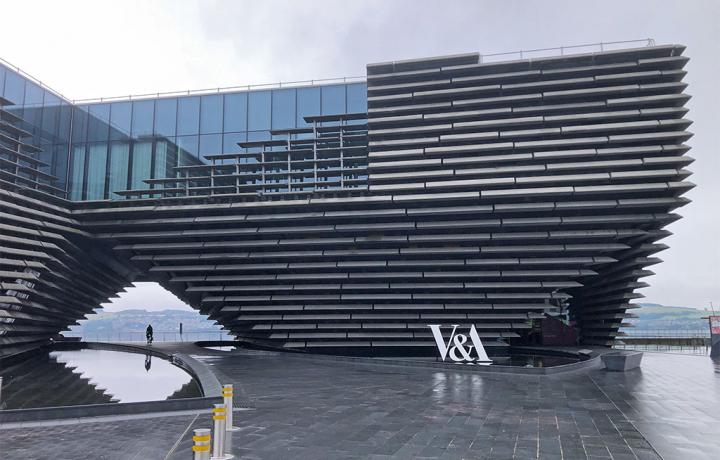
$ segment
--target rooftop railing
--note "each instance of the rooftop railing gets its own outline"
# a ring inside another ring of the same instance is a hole
[[[480,54],[480,63],[500,62],[510,60],[514,58],[519,59],[530,59],[535,58],[563,56],[567,54],[576,54],[600,52],[638,47],[646,47],[655,46],[655,40],[650,37],[645,39],[616,41],[555,47],[524,50],[486,54]]]
[[[35,83],[65,100],[74,104],[87,104],[107,102],[129,101],[141,99],[149,99],[195,95],[203,95],[233,92],[324,85],[336,84],[359,83],[367,81],[365,76],[348,77],[256,84],[189,90],[185,90],[105,97],[78,99],[69,99],[31,75],[19,68],[0,58],[0,62]],[[655,45],[655,40],[651,38],[644,39],[616,41],[523,50],[485,54],[480,53],[480,63],[498,62],[515,59],[528,59],[545,57],[562,56],[566,54],[574,54],[599,52],[645,46],[649,47]]]
[[[252,84],[237,86],[201,89],[151,93],[133,95],[72,100],[73,104],[82,104],[108,102],[126,101],[144,99],[152,99],[168,97],[173,97],[218,94],[241,91],[252,91],[273,89],[292,88],[325,85],[355,83],[362,83],[366,81],[364,76],[357,77],[343,77],[323,79],[259,84]]]
[[[28,73],[24,71],[20,68],[10,63],[4,59],[0,57],[0,62],[6,67],[16,72],[28,80],[36,84],[42,88],[52,93],[66,102],[72,102],[71,100],[63,95],[59,92]]]

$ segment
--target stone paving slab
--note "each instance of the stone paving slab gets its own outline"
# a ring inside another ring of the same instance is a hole
[[[644,436],[645,440],[650,444],[666,459],[720,459],[720,360],[713,360],[708,357],[646,352],[641,369],[623,374],[604,372],[591,372],[590,377],[608,396],[627,418]],[[633,440],[637,444],[643,444],[641,440]]]
[[[611,373],[601,370],[552,376],[491,375],[386,366],[367,366],[296,358],[286,354],[233,352],[223,354],[195,352],[226,383],[233,383],[254,409],[235,412],[235,424],[241,429],[232,434],[233,452],[238,458],[259,459],[429,458],[516,459],[720,459],[720,365],[705,357],[646,353],[642,369],[626,373]],[[37,427],[0,429],[3,459],[140,459],[190,459],[191,428],[210,428],[210,416],[185,414],[172,417],[115,420]]]
[[[163,459],[198,415],[181,415],[158,418],[124,419],[112,421],[113,417],[108,417],[96,423],[64,423],[53,426],[35,426],[4,429],[0,427],[0,458],[7,460],[21,459],[26,460],[136,460]]]
[[[326,363],[295,358],[287,355],[246,356],[208,358],[206,364],[220,369],[249,395],[256,410],[242,413],[237,422],[243,429],[233,434],[234,454],[249,458],[487,458],[491,459],[588,458],[638,457],[661,458],[647,445],[631,446],[615,424],[628,421],[602,391],[585,375],[569,375],[558,377],[487,375],[393,367],[370,367],[334,361]],[[189,438],[184,440],[174,458],[181,458],[190,446]],[[194,425],[207,427],[207,422],[200,419]],[[636,431],[632,431],[638,439],[645,439]]]

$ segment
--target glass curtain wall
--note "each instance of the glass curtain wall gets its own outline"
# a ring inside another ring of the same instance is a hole
[[[270,130],[308,126],[303,117],[310,115],[367,112],[366,87],[364,83],[299,88],[280,89],[111,103],[108,111],[93,105],[80,108],[89,115],[90,121],[85,121],[82,115],[77,115],[73,139],[73,149],[88,152],[87,172],[73,171],[73,182],[82,177],[83,185],[73,185],[71,196],[75,200],[101,199],[99,192],[106,199],[121,199],[115,192],[130,188],[134,190],[151,188],[144,179],[175,177],[175,167],[206,163],[205,155],[240,152],[239,142],[271,139]],[[91,143],[101,140],[92,122],[92,116],[109,117],[109,132],[105,141],[110,142],[109,149],[94,159],[95,152],[103,152],[103,148],[90,149]],[[108,183],[103,192],[90,167],[101,163],[105,159],[108,163]],[[254,157],[242,160],[252,162]],[[83,129],[87,131],[83,142]]]
[[[57,176],[58,180],[49,184],[62,189],[67,189],[67,181],[69,162],[69,140],[72,104],[56,94],[42,88],[11,69],[0,64],[0,95],[14,105],[4,107],[9,111],[23,118],[25,122],[22,128],[31,133],[30,137],[22,140],[28,143],[41,147],[42,151],[38,158],[51,166],[40,168],[45,172]]]
[[[27,120],[26,129],[34,135],[29,141],[44,148],[39,157],[51,165],[46,170],[60,179],[55,185],[67,190],[71,200],[123,199],[116,191],[151,188],[145,179],[175,177],[175,166],[206,163],[205,155],[240,152],[239,142],[271,139],[270,129],[283,129],[307,126],[304,116],[367,112],[366,85],[361,83],[265,90],[81,105],[74,106],[57,95],[42,88],[0,64],[0,94],[17,106],[9,108]],[[256,160],[248,158],[242,161],[252,162]]]

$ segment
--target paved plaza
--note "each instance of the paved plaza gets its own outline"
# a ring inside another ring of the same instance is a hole
[[[220,352],[200,349],[187,344],[176,348],[203,360],[223,383],[234,383],[241,408],[235,412],[235,423],[240,429],[231,435],[235,457],[254,459],[431,458],[504,459],[720,459],[720,363],[707,357],[646,352],[641,370],[615,374],[599,369],[552,376],[519,376],[365,364],[254,351]],[[3,459],[190,459],[192,428],[210,428],[209,413],[187,412],[173,414],[156,414],[0,426]]]

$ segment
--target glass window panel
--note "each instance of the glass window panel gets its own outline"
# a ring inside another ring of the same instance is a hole
[[[252,132],[248,132],[247,134],[247,138],[249,142],[254,141],[266,140],[270,140],[272,137],[269,131],[256,131]]]
[[[53,161],[52,174],[56,176],[59,179],[55,182],[55,186],[62,189],[66,189],[67,181],[66,177],[68,169],[68,160],[69,162],[68,147],[66,143],[62,145],[53,145]]]
[[[199,128],[200,98],[198,97],[188,97],[178,99],[177,135],[193,135],[198,133]]]
[[[132,137],[149,136],[153,134],[154,104],[154,100],[146,100],[144,101],[134,101],[132,104]]]
[[[79,201],[83,199],[82,195],[84,171],[85,169],[85,145],[80,145],[78,146],[73,146],[72,165],[70,181],[70,200]]]
[[[256,131],[254,132],[247,132],[247,138],[248,142],[264,140],[268,140],[272,138],[269,131]],[[252,152],[258,152],[261,150],[260,147],[253,147],[246,150]]]
[[[287,141],[288,137],[286,134],[278,134],[280,135],[275,135],[271,136],[272,141],[273,140],[280,140]],[[286,151],[288,147],[284,146],[271,146],[273,147],[266,148],[266,150],[277,151]]]
[[[130,134],[132,115],[132,106],[130,102],[119,102],[111,104],[111,129],[110,138],[116,140],[129,139]]]
[[[359,83],[357,84],[351,84],[347,86],[347,109],[348,113],[358,113],[367,112],[367,85],[363,83]]]
[[[177,103],[177,99],[173,98],[168,98],[166,99],[160,99],[156,100],[155,111],[155,125],[154,130],[157,135],[167,137],[174,137],[176,133]]]
[[[45,173],[52,174],[52,170],[53,154],[52,145],[43,141],[39,146],[42,150],[37,154],[37,158],[41,161],[48,163],[48,167],[43,165],[38,166],[38,170],[39,170]],[[46,179],[39,178],[39,180],[42,180],[48,183]]]
[[[213,134],[211,135],[204,135],[200,136],[199,149],[199,156],[201,160],[205,161],[203,156],[207,155],[211,155],[218,154],[222,153],[222,134]]]
[[[17,105],[22,105],[24,100],[24,94],[25,80],[15,72],[8,70],[5,79],[4,94],[4,98],[9,100]]]
[[[308,116],[321,114],[321,92],[320,88],[317,87],[313,88],[302,88],[297,90],[297,127],[309,126],[311,124],[305,122],[303,117]]]
[[[109,199],[122,199],[123,197],[114,193],[116,191],[122,191],[128,189],[129,154],[130,148],[129,142],[124,142],[120,143],[112,143],[110,149],[109,178]]]
[[[23,115],[25,122],[29,124],[29,130],[35,134],[39,134],[39,128],[42,121],[42,109],[44,90],[40,87],[32,82],[26,81]]]
[[[153,142],[148,141],[138,142],[133,144],[132,163],[131,189],[146,189],[150,187],[143,181],[151,178],[152,143]]]
[[[256,92],[250,92],[248,96],[248,130],[253,131],[270,129],[271,117],[271,91],[258,91]]]
[[[245,142],[247,137],[247,133],[244,132],[240,133],[225,133],[223,136],[223,153],[237,153],[245,150],[237,144],[241,142]],[[236,159],[231,159],[229,160],[223,160],[223,163],[233,163]],[[247,162],[245,158],[241,158],[240,161],[243,162]]]
[[[162,139],[156,142],[155,151],[155,178],[166,178],[175,177],[175,172],[174,168],[177,164],[177,150],[175,144],[166,140]],[[162,185],[158,187],[162,188]]]
[[[70,140],[71,130],[72,107],[69,103],[61,102],[60,107],[59,121],[58,124],[59,125],[58,132],[59,142],[67,142]]]
[[[26,80],[24,105],[27,107],[37,107],[42,106],[43,101],[44,91],[41,87],[29,81]]]
[[[46,93],[44,101],[42,128],[44,136],[48,139],[54,139],[58,134],[58,130],[60,114],[61,100],[56,96],[50,93]]]
[[[296,115],[295,113],[296,97],[296,90],[293,89],[272,90],[272,129],[281,129],[294,128]]]
[[[5,76],[6,72],[5,68],[1,65],[0,66],[0,94],[3,94],[4,92]]]
[[[224,132],[232,132],[247,131],[247,93],[236,93],[234,94],[224,94]]]
[[[91,200],[105,199],[105,187],[107,156],[107,143],[100,144],[91,144],[88,146],[87,179],[86,199]]]
[[[237,144],[240,142],[244,142],[247,138],[247,133],[244,132],[240,133],[225,133],[223,137],[223,153],[231,153],[240,152],[244,150]]]
[[[182,165],[195,164],[199,163],[197,160],[199,151],[198,150],[198,136],[177,136],[178,155],[183,161]],[[194,160],[192,161],[187,159],[190,157]]]
[[[109,133],[110,108],[110,104],[97,104],[89,106],[88,127],[88,141],[107,141]]]
[[[223,128],[223,124],[222,120],[223,116],[223,102],[222,95],[209,95],[201,97],[201,106],[200,129],[200,134],[221,133]]]
[[[75,106],[73,109],[72,138],[73,143],[81,143],[86,141],[87,135],[88,114],[87,110],[87,106]]]
[[[333,115],[345,113],[345,92],[346,86],[343,85],[322,86],[322,115]]]

